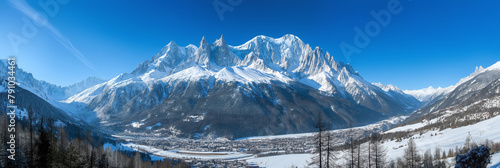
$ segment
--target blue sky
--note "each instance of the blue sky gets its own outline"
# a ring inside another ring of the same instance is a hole
[[[418,89],[430,86],[445,87],[456,83],[459,79],[472,73],[476,66],[489,66],[500,60],[500,2],[492,0],[480,1],[457,1],[405,0],[395,1],[383,0],[377,1],[343,0],[326,1],[312,0],[273,1],[269,0],[216,0],[221,4],[229,5],[232,9],[222,13],[223,20],[218,14],[212,0],[149,1],[145,4],[141,1],[70,1],[60,5],[59,1],[41,0],[41,2],[56,2],[58,7],[50,6],[48,13],[36,0],[25,3],[32,9],[32,13],[42,13],[50,26],[33,25],[38,31],[27,31],[26,20],[30,14],[29,10],[20,10],[8,0],[0,2],[0,19],[3,24],[0,28],[0,57],[17,56],[21,67],[39,79],[60,85],[68,85],[92,76],[110,79],[122,73],[132,71],[140,63],[152,57],[165,45],[172,40],[183,46],[190,44],[198,45],[203,35],[212,43],[223,34],[227,43],[233,45],[239,45],[258,35],[280,37],[286,34],[294,34],[312,46],[320,46],[323,50],[332,53],[337,60],[350,63],[368,81],[395,85],[403,89]],[[356,53],[346,57],[340,46],[342,42],[355,46],[354,40],[356,36],[355,27],[364,30],[366,25],[376,19],[369,13],[388,9],[388,4],[399,2],[400,13],[391,14],[391,19],[385,27],[381,26],[377,34],[370,38],[370,42]],[[12,33],[24,39],[18,46],[17,52],[11,43]]]

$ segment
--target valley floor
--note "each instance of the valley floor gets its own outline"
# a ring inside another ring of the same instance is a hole
[[[275,168],[279,168],[295,166],[300,167],[307,167],[309,161],[312,155],[308,153],[302,154],[270,153],[275,155],[261,157],[255,154],[249,154],[245,152],[198,152],[187,150],[164,150],[143,145],[129,143],[127,144],[120,144],[121,148],[125,148],[149,153],[156,158],[161,157],[178,158],[196,161],[218,160],[219,161],[237,162],[246,161],[246,165],[257,165],[261,167]],[[453,129],[438,130],[434,130],[422,133],[415,133],[410,138],[415,140],[418,152],[422,155],[427,149],[434,153],[436,146],[447,153],[449,149],[454,149],[463,145],[467,136],[470,134],[473,142],[480,143],[488,139],[496,142],[500,142],[500,115],[492,118],[470,125]],[[382,145],[387,149],[387,161],[394,160],[404,155],[403,154],[409,139],[403,139],[399,141],[395,140],[385,140]],[[245,138],[234,141],[230,141],[230,143],[241,143],[238,141],[258,141],[262,143],[270,142],[280,140],[298,139],[312,136],[312,133],[306,133],[304,134],[295,134],[274,136],[254,137]],[[500,152],[492,155],[490,167],[500,167]],[[336,155],[338,157],[337,164],[342,165],[344,162],[343,152],[339,151]],[[403,126],[403,127],[393,129],[385,132],[394,132],[394,130],[402,131],[407,130],[413,130],[412,126]],[[375,124],[367,126],[355,128],[361,130],[373,130],[374,127],[381,127]],[[454,158],[446,158],[449,165],[454,165]],[[341,134],[347,130],[336,130],[331,132]],[[367,148],[367,143],[361,145],[361,149]],[[413,126],[420,126],[426,123],[413,124]]]

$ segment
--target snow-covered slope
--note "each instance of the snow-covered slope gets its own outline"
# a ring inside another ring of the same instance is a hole
[[[421,135],[415,133],[411,138],[415,140],[419,153],[422,154],[427,150],[431,150],[433,153],[435,148],[439,147],[443,152],[445,150],[447,154],[449,149],[455,149],[456,146],[461,147],[465,142],[466,137],[470,134],[473,138],[471,139],[478,144],[482,144],[486,139],[491,140],[495,142],[500,142],[500,129],[496,129],[500,126],[500,115],[492,118],[475,124],[452,129],[436,130],[426,132]],[[388,148],[388,159],[394,159],[403,156],[405,145],[408,141],[408,139],[404,139],[400,141],[395,140],[384,142],[384,146]],[[493,164],[500,162],[500,160],[496,160]]]

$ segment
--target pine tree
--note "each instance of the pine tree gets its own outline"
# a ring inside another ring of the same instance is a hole
[[[423,160],[423,164],[424,168],[434,168],[433,159],[432,155],[430,150],[427,150],[424,154]]]
[[[438,160],[441,159],[441,149],[438,147],[435,148],[434,156],[434,160]]]
[[[95,150],[93,150],[95,149],[91,147],[91,149],[89,161],[89,167],[94,167],[96,164],[96,160],[98,160],[96,156],[97,155]]]
[[[468,135],[465,140],[464,146],[461,152],[459,153],[467,153],[471,148],[472,150],[472,137],[469,131],[468,134]]]
[[[29,161],[29,167],[34,167],[34,156],[33,139],[33,133],[34,135],[33,128],[34,113],[33,109],[30,105],[28,109],[28,113],[29,131],[29,137],[30,135],[29,142],[29,158],[28,163]]]
[[[409,168],[416,168],[420,166],[421,158],[416,147],[416,145],[413,139],[409,139],[407,146],[407,147],[404,152],[405,166]]]
[[[391,168],[397,168],[397,166],[394,160],[391,160],[389,163],[388,167]]]
[[[50,167],[51,160],[49,159],[51,158],[50,153],[51,147],[49,133],[45,130],[44,125],[44,119],[42,118],[40,122],[39,139],[38,143],[36,146],[38,147],[37,154],[38,155],[37,160],[37,166],[35,167]]]
[[[400,156],[399,158],[398,156],[397,160],[396,164],[397,162],[397,167],[400,168],[405,168],[406,166],[404,161]]]
[[[453,157],[454,153],[452,149],[450,148],[448,152],[447,158],[448,157]]]
[[[100,150],[102,152],[98,152],[101,153],[98,163],[98,168],[107,168],[109,167],[108,158],[107,152]],[[102,148],[103,147],[99,148],[102,149]]]
[[[135,168],[141,168],[142,166],[141,167],[142,163],[140,162],[142,162],[140,153],[137,151],[135,154],[133,159],[131,160],[134,160],[135,166]]]

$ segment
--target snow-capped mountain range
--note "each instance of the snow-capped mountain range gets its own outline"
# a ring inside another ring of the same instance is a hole
[[[185,47],[178,46],[175,42],[171,42],[150,60],[146,60],[130,73],[124,73],[108,81],[94,86],[65,100],[69,104],[86,104],[87,108],[95,112],[103,123],[112,123],[123,122],[125,115],[129,118],[142,116],[146,122],[151,119],[151,115],[158,115],[159,110],[173,116],[179,114],[185,115],[189,113],[193,116],[204,116],[211,113],[209,99],[213,100],[228,101],[225,97],[232,97],[243,102],[231,102],[223,107],[235,107],[231,110],[239,111],[245,107],[245,103],[254,102],[263,115],[272,111],[280,111],[284,113],[290,110],[311,113],[310,109],[303,109],[296,100],[285,101],[285,92],[298,94],[301,99],[326,99],[330,103],[317,102],[317,108],[330,111],[329,117],[344,121],[342,125],[348,125],[344,122],[365,123],[369,120],[354,118],[352,113],[356,114],[367,113],[383,118],[410,112],[421,103],[414,98],[402,92],[387,92],[366,81],[349,65],[335,60],[328,52],[324,52],[318,47],[312,48],[294,35],[286,35],[280,38],[274,38],[263,36],[258,36],[243,44],[238,46],[227,45],[223,36],[211,44],[203,37],[198,47],[194,45],[189,45]],[[320,97],[310,98],[310,94],[296,93],[299,88],[312,91]],[[292,103],[299,109],[290,109],[282,103]],[[300,132],[296,125],[286,131]],[[187,122],[189,116],[176,116]],[[197,127],[203,127],[214,124],[208,123]],[[286,125],[279,118],[278,124]],[[286,89],[279,94],[278,88]],[[333,102],[344,102],[337,106]],[[350,106],[360,106],[356,108],[346,108]],[[163,107],[154,111],[150,111],[158,107]],[[349,114],[345,111],[356,111]],[[313,121],[308,121],[304,125],[309,124]],[[272,134],[274,131],[265,131]],[[312,114],[308,114],[311,120]]]
[[[281,38],[274,39],[266,36],[258,36],[244,44],[239,46],[227,46],[223,37],[209,45],[203,37],[199,48],[193,45],[189,45],[185,47],[180,47],[173,41],[163,48],[158,55],[142,63],[130,74],[125,73],[111,80],[105,85],[118,87],[125,82],[141,83],[147,85],[158,81],[187,80],[197,80],[201,78],[213,78],[220,81],[235,81],[243,83],[257,82],[262,83],[268,83],[272,81],[279,81],[285,83],[295,80],[322,91],[332,94],[340,94],[344,96],[348,94],[357,95],[360,99],[362,94],[373,95],[373,86],[365,81],[349,65],[334,61],[328,52],[324,53],[318,46],[314,50],[294,35],[287,35]],[[66,102],[86,102],[86,96],[74,96]]]

